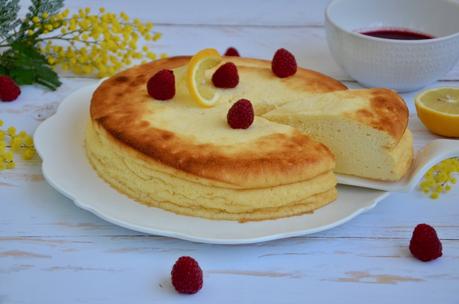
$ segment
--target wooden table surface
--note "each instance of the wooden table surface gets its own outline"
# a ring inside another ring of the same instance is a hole
[[[438,200],[431,200],[419,192],[392,194],[372,210],[339,227],[311,235],[250,245],[228,246],[199,244],[163,237],[146,235],[112,225],[77,207],[45,182],[40,170],[41,162],[37,160],[32,162],[19,161],[16,169],[0,172],[0,303],[287,303],[421,303],[459,303],[459,191],[459,185]],[[102,6],[113,12],[125,11],[128,15],[153,22],[164,35],[157,43],[147,44],[155,50],[173,55],[191,54],[205,47],[214,47],[223,51],[229,46],[236,46],[242,55],[270,59],[276,49],[283,47],[292,50],[301,66],[319,71],[343,81],[351,87],[359,87],[334,62],[327,49],[323,24],[323,11],[328,1],[246,1],[242,0],[158,1],[104,1],[82,0],[65,2],[72,10],[88,6],[95,9]],[[73,91],[97,80],[69,76],[63,78],[63,84],[55,93],[37,86],[25,86],[18,102],[0,104],[0,119],[30,133],[45,119],[53,114],[60,101]],[[176,294],[170,283],[170,270],[176,259],[183,255],[191,255],[199,261],[204,271],[204,288],[193,297]],[[442,239],[444,257],[425,264],[411,257],[407,246],[415,224],[425,222],[433,225]],[[410,127],[414,133],[416,148],[434,138],[417,119],[413,104],[414,93],[403,94],[410,108]],[[453,70],[432,86],[459,86],[459,65]]]

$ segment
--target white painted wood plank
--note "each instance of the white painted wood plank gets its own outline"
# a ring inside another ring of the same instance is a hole
[[[192,54],[206,47],[213,47],[223,52],[230,46],[235,46],[240,52],[242,56],[260,58],[270,60],[277,49],[283,47],[294,53],[300,66],[318,71],[340,80],[352,80],[349,76],[337,65],[330,53],[326,41],[325,32],[322,27],[314,28],[305,28],[301,27],[283,28],[245,27],[202,27],[198,26],[188,27],[172,26],[158,26],[157,29],[165,35],[157,44],[152,45],[153,49],[157,49],[172,56],[177,55]],[[459,80],[459,62],[449,73],[440,79],[444,80]]]
[[[140,0],[130,0],[128,6],[125,1],[115,0],[66,0],[66,5],[73,13],[80,8],[91,7],[94,11],[101,7],[105,7],[108,11],[118,13],[124,11],[130,16],[160,24],[188,24],[221,25],[242,25],[261,26],[265,25],[278,26],[319,25],[323,23],[325,7],[330,0],[315,0],[311,1],[291,0],[284,2],[277,0],[258,0],[254,1],[238,0],[227,1],[223,0],[200,0],[188,1],[172,0],[166,1],[154,0],[150,1]],[[22,1],[24,8],[31,1]]]
[[[225,11],[225,16],[230,16],[237,26],[228,26],[223,22],[217,23],[221,25],[180,25],[180,18],[173,24],[169,22],[157,26],[156,30],[163,33],[163,38],[157,42],[146,44],[159,53],[166,53],[171,56],[178,55],[190,55],[204,48],[213,47],[223,52],[230,46],[235,46],[240,52],[242,56],[260,58],[270,60],[277,49],[283,47],[288,49],[294,53],[300,66],[322,72],[340,80],[352,80],[335,62],[328,49],[326,41],[324,28],[320,26],[314,27],[307,27],[295,25],[286,27],[260,26],[239,26],[244,21]],[[444,80],[459,80],[459,62],[449,73],[440,79]],[[312,1],[311,13],[320,10],[316,5],[323,6],[325,1]],[[136,11],[132,15],[148,13],[149,9],[139,11],[138,6],[133,5],[128,7]],[[297,12],[302,10],[292,9],[300,5],[295,5],[295,0],[285,12]],[[175,7],[171,5],[163,5],[162,8],[169,9]],[[263,7],[258,1],[248,2]],[[72,2],[68,5],[81,6],[80,2],[76,4]],[[181,3],[195,4],[194,0]],[[266,1],[271,7],[275,2]],[[120,5],[112,4],[114,9]],[[112,1],[107,3],[117,3],[117,1]],[[248,7],[247,12],[253,12]],[[202,4],[210,2],[206,0]],[[92,3],[94,1],[84,0]]]
[[[86,78],[68,78],[62,77],[63,84],[55,93],[37,86],[22,86],[22,93],[17,101],[9,103],[2,103],[0,107],[0,119],[4,120],[6,125],[14,125],[19,129],[23,129],[29,132],[33,132],[39,124],[42,121],[54,113],[58,105],[63,99],[74,91],[87,85],[97,83],[98,80]],[[421,147],[427,142],[437,137],[429,132],[420,122],[417,118],[414,103],[414,97],[420,92],[413,92],[402,95],[406,102],[410,111],[410,128],[415,134],[415,143],[416,147]],[[459,87],[459,80],[455,81],[440,81],[426,87],[425,89],[444,86],[454,86]],[[346,81],[345,84],[350,88],[362,88],[357,83]]]
[[[17,236],[88,236],[141,235],[141,234],[118,227],[104,221],[91,214],[76,207],[70,200],[59,194],[43,181],[30,181],[22,183],[20,187],[4,183],[0,185],[1,200],[0,207],[2,214],[0,218],[0,237]],[[343,237],[358,238],[408,238],[416,224],[426,222],[436,227],[444,238],[459,240],[459,224],[457,220],[459,216],[459,187],[455,187],[451,192],[436,200],[431,200],[419,192],[403,194],[393,194],[381,202],[376,208],[362,215],[343,225],[328,231],[314,234],[313,237],[339,238]]]
[[[459,241],[443,241],[444,256],[436,261],[424,263],[412,258],[407,248],[408,239],[375,240],[355,239],[293,239],[248,246],[217,246],[196,244],[176,240],[150,237],[107,237],[53,238],[41,237],[37,238],[0,238],[0,302],[5,303],[125,303],[170,303],[174,302],[201,303],[226,303],[295,303],[303,302],[324,303],[347,303],[387,303],[391,300],[396,303],[457,303],[456,285],[459,278]],[[176,294],[170,283],[170,269],[180,255],[191,255],[197,259],[204,271],[204,289],[194,296],[183,296]]]
[[[236,47],[242,56],[271,60],[274,53],[277,49],[283,47],[288,49],[295,54],[298,64],[303,67],[323,72],[333,77],[340,79],[350,79],[337,65],[332,59],[327,47],[323,28],[310,28],[306,30],[303,28],[269,28],[247,27],[198,27],[158,26],[158,30],[163,33],[163,38],[151,48],[170,54],[172,56],[177,55],[192,54],[204,48],[213,47],[223,52],[230,46]]]
[[[90,7],[96,10],[102,6],[113,12],[117,13],[124,11],[130,16],[154,22],[158,24],[192,24],[215,25],[219,26],[225,25],[274,26],[317,26],[323,24],[325,9],[330,0],[311,0],[307,1],[297,0],[282,1],[278,0],[234,0],[230,1],[220,0],[196,0],[190,1],[170,0],[166,1],[156,0],[130,0],[128,5],[123,0],[65,0],[66,6],[74,12],[81,8]],[[22,1],[24,8],[31,1]]]
[[[63,99],[74,91],[88,85],[97,83],[98,80],[87,78],[68,78],[62,77],[63,84],[57,91],[53,92],[49,91],[38,86],[25,86],[21,87],[22,93],[17,101],[9,103],[0,103],[0,119],[4,120],[6,125],[14,125],[19,129],[23,129],[29,132],[33,132],[39,124],[42,121],[54,113],[58,105]],[[420,147],[424,143],[437,137],[427,131],[417,118],[414,103],[415,96],[420,92],[410,92],[402,95],[408,106],[410,113],[410,129],[415,132],[415,144]],[[430,88],[448,86],[459,87],[459,80],[455,81],[440,81],[426,87],[425,89]],[[347,81],[343,82],[350,88],[361,88],[358,83]]]
[[[458,188],[434,202],[418,193],[392,195],[369,212],[340,227],[310,236],[247,246],[216,246],[197,244],[166,238],[146,236],[111,225],[78,208],[47,185],[40,173],[39,160],[29,163],[19,161],[16,170],[0,172],[0,303],[99,303],[190,302],[209,303],[298,302],[330,303],[334,302],[373,303],[401,302],[408,303],[457,303],[458,297],[455,288],[459,279],[459,223],[459,192]],[[167,2],[131,0],[128,7],[125,1],[67,0],[66,4],[74,10],[82,6],[103,7],[116,12],[123,10],[132,16],[158,23],[157,29],[164,33],[164,38],[152,45],[155,50],[173,55],[190,54],[204,47],[215,47],[223,51],[229,46],[236,46],[243,55],[269,59],[277,48],[284,47],[294,52],[301,66],[317,70],[342,80],[350,79],[334,62],[327,49],[322,26],[323,10],[328,0],[276,2],[259,0],[247,1],[237,0],[229,2],[204,0],[183,2],[172,0]],[[96,80],[64,78],[64,85],[55,93],[36,87],[24,87],[20,100],[10,104],[0,104],[0,119],[32,132],[43,118],[51,114],[61,99],[72,91]],[[169,284],[169,272],[173,263],[179,255],[194,255],[205,270],[205,287],[198,295],[190,297],[176,295]],[[422,221],[434,225],[443,241],[445,257],[426,265],[411,258],[406,247],[413,227]],[[417,146],[434,137],[428,133],[412,112],[410,127],[414,132]],[[459,85],[459,65],[435,85]],[[404,95],[412,111],[413,94]]]

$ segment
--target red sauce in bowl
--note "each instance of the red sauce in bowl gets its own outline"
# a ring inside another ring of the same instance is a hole
[[[418,40],[433,39],[434,37],[430,35],[403,29],[378,29],[376,30],[372,30],[368,31],[360,32],[361,34],[374,37],[386,39],[405,40]]]

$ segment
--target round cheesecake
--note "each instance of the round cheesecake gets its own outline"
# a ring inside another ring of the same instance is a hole
[[[224,56],[222,64],[231,60],[237,66],[240,82],[234,89],[216,89],[220,97],[216,105],[210,108],[202,108],[193,102],[183,85],[181,79],[176,79],[177,93],[173,99],[165,101],[155,100],[147,94],[146,82],[161,69],[171,69],[179,76],[191,57],[173,57],[134,67],[105,80],[94,92],[90,107],[90,120],[87,128],[85,145],[89,161],[100,176],[114,188],[141,203],[181,214],[216,219],[244,221],[274,219],[311,212],[335,200],[337,195],[334,171],[382,180],[398,180],[407,172],[412,159],[412,136],[407,127],[408,113],[405,103],[395,92],[383,89],[367,90],[349,90],[340,82],[316,72],[299,68],[296,74],[287,78],[278,78],[271,72],[271,62],[255,59]],[[247,129],[233,129],[228,125],[226,116],[230,107],[241,98],[250,99],[256,114],[253,124]],[[210,79],[215,69],[207,72],[206,77]]]
[[[335,164],[334,156],[327,147],[288,125],[279,124],[257,116],[250,128],[243,130],[231,129],[227,124],[226,115],[232,103],[243,97],[251,99],[258,113],[264,113],[287,101],[286,95],[295,98],[299,89],[304,92],[315,93],[347,89],[341,83],[315,72],[300,69],[295,78],[280,79],[271,74],[269,62],[253,59],[236,59],[241,82],[236,89],[221,90],[219,103],[211,108],[200,108],[185,94],[177,94],[173,99],[166,101],[155,100],[147,94],[146,83],[150,77],[160,70],[178,68],[188,63],[189,57],[175,57],[146,64],[129,69],[103,82],[93,94],[86,137],[86,149],[89,160],[99,175],[117,190],[142,203],[182,214],[210,218],[242,221],[272,219],[310,212],[336,199],[336,181],[333,171]]]

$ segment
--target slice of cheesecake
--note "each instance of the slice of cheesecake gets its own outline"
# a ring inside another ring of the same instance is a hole
[[[267,119],[294,127],[329,147],[336,157],[336,168],[334,172],[381,180],[399,180],[409,169],[412,159],[412,133],[407,129],[408,115],[408,110],[404,102],[398,94],[391,90],[385,89],[362,89],[360,90],[347,90],[307,96],[302,100],[288,103],[263,115]]]

